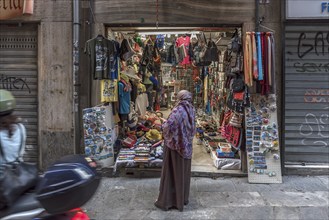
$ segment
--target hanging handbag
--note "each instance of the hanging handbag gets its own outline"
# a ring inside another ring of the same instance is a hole
[[[194,47],[193,52],[193,62],[192,62],[194,66],[209,66],[211,63],[211,61],[207,60],[205,60],[205,56],[207,52],[208,54],[209,52],[207,44],[207,40],[203,32],[199,37],[198,35],[198,42],[196,46]],[[208,52],[207,51],[208,49]]]
[[[243,91],[241,92],[237,92],[233,93],[233,97],[234,101],[244,101],[245,92]]]
[[[237,29],[236,29],[234,34],[233,35],[229,44],[228,45],[228,50],[232,50],[230,51],[237,53],[241,51],[242,49],[241,37],[240,37]]]
[[[232,132],[230,133],[228,141],[232,144],[230,145],[237,150],[239,150],[241,147],[242,143],[242,139],[243,135],[242,128],[238,128],[233,126],[232,125],[230,131]]]
[[[38,178],[38,174],[37,165],[20,161],[18,156],[15,162],[7,163],[0,165],[0,209],[11,206],[15,202],[18,197],[26,191],[36,186]],[[19,153],[23,147],[23,132],[21,126],[23,125],[17,124],[21,134],[21,144]],[[3,147],[0,141],[0,153],[5,160],[5,157]]]
[[[199,55],[200,59],[204,60],[205,55],[207,50],[207,40],[205,34],[204,35],[203,31],[199,37],[198,43],[199,51]]]
[[[236,94],[232,91],[234,90],[229,90],[228,93],[226,104],[228,108],[234,111],[239,113],[243,113],[244,112],[245,102],[244,100],[241,101],[234,99],[234,94]]]
[[[240,92],[244,90],[245,84],[242,78],[238,78],[234,79],[234,80],[232,84],[232,88],[233,92]]]
[[[218,49],[216,43],[211,39],[211,35],[210,38],[207,44],[207,48],[205,52],[204,61],[213,62],[214,62],[218,61],[219,57],[218,56]]]
[[[239,128],[243,127],[242,126],[243,117],[242,114],[241,114],[234,112],[230,120],[229,124],[235,127]]]
[[[227,133],[226,128],[226,127],[229,123],[230,119],[232,116],[232,111],[230,110],[226,110],[228,111],[225,111],[221,125],[221,129],[220,131],[222,136],[225,137],[226,133]]]

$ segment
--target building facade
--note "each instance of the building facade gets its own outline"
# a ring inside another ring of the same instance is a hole
[[[0,14],[8,17],[1,17],[0,24],[0,88],[11,90],[17,100],[18,105],[15,113],[22,118],[27,130],[26,161],[37,162],[40,168],[44,168],[55,160],[64,155],[76,153],[74,136],[75,126],[74,122],[73,101],[72,48],[72,1],[34,0],[5,0],[0,2]],[[27,11],[27,6],[32,7]]]
[[[191,1],[153,1],[149,0],[133,1],[84,0],[76,1],[33,0],[2,0],[0,4],[0,47],[0,88],[11,90],[18,99],[18,103],[16,114],[22,117],[27,128],[28,135],[26,160],[39,163],[41,169],[62,155],[83,152],[81,113],[83,108],[94,106],[100,104],[99,84],[91,79],[88,57],[83,53],[86,41],[113,28],[160,28],[194,27],[204,28],[215,27],[240,26],[243,33],[250,31],[273,31],[276,41],[276,88],[279,122],[282,146],[282,163],[284,168],[297,164],[327,164],[329,131],[327,111],[328,69],[328,6],[325,1],[310,1],[310,7],[317,4],[318,15],[301,13],[302,5],[289,4],[294,1],[255,0]],[[79,38],[74,38],[74,29],[78,26]],[[300,24],[296,18],[304,20]],[[27,2],[32,2],[32,7]]]
[[[285,5],[284,12],[283,34],[284,38],[283,63],[283,89],[284,93],[283,100],[283,130],[285,131],[283,136],[284,156],[285,167],[288,173],[327,173],[329,168],[329,70],[329,17],[328,2],[319,0],[308,1],[290,0],[286,0]]]

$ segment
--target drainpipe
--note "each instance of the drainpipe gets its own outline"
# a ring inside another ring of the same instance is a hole
[[[259,1],[261,0],[255,0],[255,32],[258,32],[259,30],[259,24],[260,20],[259,19]]]
[[[80,139],[81,135],[80,128],[80,124],[79,103],[79,89],[80,85],[79,78],[79,64],[80,50],[79,52],[80,44],[79,40],[80,24],[80,0],[73,0],[73,40],[73,49],[72,53],[73,59],[73,106],[74,122],[73,124],[75,141],[74,139],[74,147],[75,145],[74,153],[80,153],[81,149],[80,148]]]

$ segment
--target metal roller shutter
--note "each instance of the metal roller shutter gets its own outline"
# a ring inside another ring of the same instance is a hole
[[[285,57],[284,78],[285,100],[283,137],[285,149],[285,164],[310,164],[329,163],[329,26],[327,22],[326,24],[302,24],[304,25],[290,24],[285,27],[285,46],[284,51]]]
[[[38,162],[38,87],[37,42],[37,25],[26,24],[14,25],[10,24],[6,25],[2,24],[0,27],[0,88],[10,90],[16,98],[17,106],[15,113],[17,116],[21,117],[26,128],[27,132],[27,136],[25,160],[32,162]]]

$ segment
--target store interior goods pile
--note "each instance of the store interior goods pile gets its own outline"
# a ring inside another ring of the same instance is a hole
[[[251,124],[245,123],[249,120],[248,115],[261,114],[260,126],[270,124],[261,124],[269,121],[270,113],[275,108],[275,100],[268,102],[263,101],[260,111],[253,112],[253,94],[261,96],[267,96],[275,91],[274,76],[274,41],[271,33],[245,33],[246,43],[242,46],[241,30],[237,28],[227,28],[227,31],[220,31],[196,32],[190,31],[180,34],[146,34],[131,32],[110,32],[108,38],[100,35],[86,42],[85,51],[89,55],[93,79],[99,81],[100,87],[101,104],[92,108],[85,109],[83,116],[84,125],[85,153],[107,162],[104,164],[119,167],[135,167],[142,163],[147,167],[162,167],[163,143],[161,129],[161,120],[163,116],[160,110],[169,109],[174,106],[175,96],[180,90],[185,89],[193,93],[193,101],[197,111],[197,137],[209,154],[218,169],[241,169],[241,153],[247,151],[252,154],[253,145],[248,144],[251,139],[245,136]],[[269,137],[277,141],[277,128],[272,124],[272,129],[268,131],[267,144],[271,145]]]

